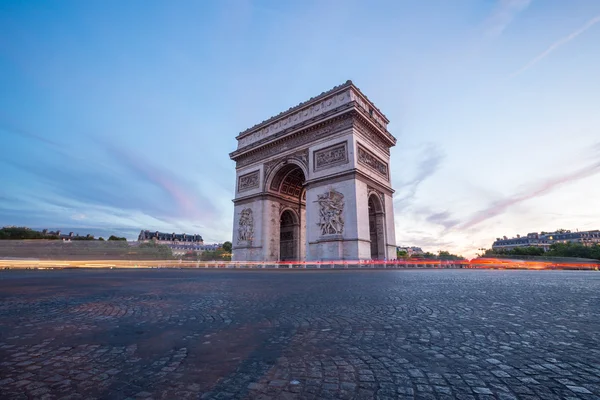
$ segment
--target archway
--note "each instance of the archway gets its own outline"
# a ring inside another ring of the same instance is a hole
[[[269,191],[275,196],[276,200],[279,204],[279,233],[273,237],[279,242],[277,247],[280,261],[288,261],[303,260],[305,257],[305,209],[306,191],[304,187],[305,179],[305,175],[303,169],[297,164],[292,162],[285,163],[273,174],[269,184]]]
[[[372,259],[384,259],[385,257],[384,220],[384,213],[381,201],[376,194],[371,194],[368,199],[369,229],[371,256]]]
[[[298,245],[299,227],[295,220],[293,213],[289,210],[284,210],[281,216],[280,223],[280,261],[292,261],[298,259]]]

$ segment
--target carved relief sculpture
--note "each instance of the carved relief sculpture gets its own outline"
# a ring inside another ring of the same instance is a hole
[[[362,146],[358,146],[358,162],[372,169],[387,179],[388,177],[388,169],[386,164],[377,158],[377,157],[361,147]]]
[[[344,222],[342,215],[344,206],[344,195],[332,189],[323,194],[317,196],[317,202],[320,208],[319,213],[319,220],[318,224],[321,230],[321,235],[338,234],[343,234]]]
[[[347,150],[347,146],[346,141],[320,150],[315,151],[313,154],[314,159],[313,162],[315,171],[347,163],[348,161]]]
[[[259,171],[257,170],[239,177],[238,186],[238,191],[243,191],[253,189],[259,187]]]
[[[252,209],[248,208],[242,210],[240,217],[238,229],[238,243],[244,242],[250,242],[253,240],[254,230],[254,225]]]

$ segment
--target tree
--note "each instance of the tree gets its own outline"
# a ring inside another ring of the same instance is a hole
[[[93,240],[94,240],[94,236],[89,234],[85,236],[76,236],[72,237],[72,240],[78,241]]]
[[[98,237],[100,238],[97,240],[101,241],[105,241],[106,240],[102,237]]]
[[[37,239],[48,239],[55,240],[60,238],[56,235],[50,235],[37,231],[31,229],[26,227],[5,227],[0,230],[0,240],[14,240]]]
[[[550,250],[546,253],[548,256],[561,257],[574,257],[583,258],[600,259],[600,245],[596,244],[592,246],[586,246],[582,244],[578,243],[573,243],[569,242],[567,243],[555,243],[550,246]]]
[[[112,235],[107,239],[110,241],[125,241],[128,240],[124,237],[118,237],[114,235]]]
[[[232,251],[232,243],[228,241],[225,241],[222,246],[223,250],[228,253],[231,253]]]
[[[225,251],[223,247],[220,248],[213,251],[205,251],[200,255],[200,259],[204,261],[230,261],[231,259],[231,253]]]
[[[407,259],[409,256],[408,252],[404,250],[397,250],[397,257],[398,259],[402,258],[403,259]]]
[[[492,249],[485,250],[480,256],[488,257],[501,256],[528,256],[561,257],[587,258],[592,259],[600,259],[600,244],[596,244],[591,246],[587,246],[580,243],[569,243],[555,243],[551,245],[549,250],[547,251],[540,247],[531,246],[525,247],[518,247],[508,250],[504,250],[500,249],[496,250]]]
[[[438,251],[438,255],[437,257],[441,260],[463,260],[464,258],[463,256],[459,255],[452,254],[447,251]]]

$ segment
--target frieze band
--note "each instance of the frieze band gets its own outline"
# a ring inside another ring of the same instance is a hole
[[[254,189],[259,187],[259,169],[250,173],[240,176],[238,182],[238,192]]]
[[[314,171],[316,171],[348,163],[347,142],[343,142],[328,147],[323,149],[318,150],[313,153],[313,165]]]
[[[352,127],[353,119],[351,116],[347,116],[340,120],[329,122],[323,126],[313,130],[303,131],[298,132],[298,134],[282,143],[264,149],[251,154],[242,158],[237,161],[237,168],[243,167],[252,163],[269,157],[276,154],[280,154],[291,149],[314,142],[317,139],[330,134]]]
[[[358,153],[358,162],[370,168],[384,177],[388,180],[388,169],[387,164],[382,161],[374,155],[359,145],[357,145]]]

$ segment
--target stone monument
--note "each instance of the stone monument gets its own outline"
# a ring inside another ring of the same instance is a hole
[[[233,261],[290,261],[396,259],[395,232],[391,181],[389,167],[390,149],[397,141],[387,130],[388,119],[351,81],[347,82],[240,133],[237,137],[238,148],[229,155],[236,163],[236,184],[234,204]]]

